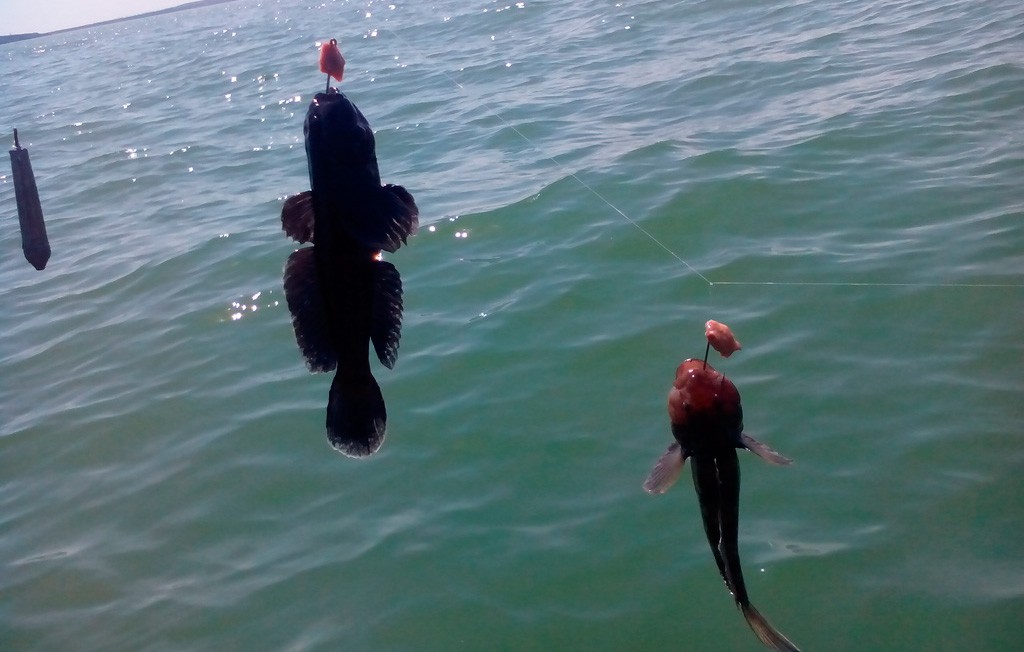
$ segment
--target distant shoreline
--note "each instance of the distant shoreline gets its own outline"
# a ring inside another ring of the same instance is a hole
[[[125,17],[107,20],[89,24],[42,33],[33,33],[15,34],[0,36],[0,45],[23,40],[38,38],[71,31],[105,25],[163,14],[176,12],[206,6],[221,4],[236,0],[196,0],[177,6],[168,8]]]

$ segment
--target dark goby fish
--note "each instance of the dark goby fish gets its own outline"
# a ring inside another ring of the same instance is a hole
[[[766,620],[751,603],[743,579],[738,550],[738,526],[740,475],[736,449],[747,449],[772,464],[788,465],[791,461],[743,432],[742,410],[738,390],[729,379],[702,360],[689,358],[677,368],[676,377],[668,398],[668,409],[674,441],[658,460],[643,486],[648,493],[657,494],[666,492],[678,478],[687,459],[691,460],[691,468],[706,535],[720,573],[750,627],[763,644],[772,649],[787,652],[799,652],[798,648]],[[724,325],[709,321],[708,342],[722,352],[720,339],[712,339],[711,324]],[[729,331],[728,336],[732,341],[725,350],[730,353],[739,347]]]
[[[316,95],[310,105],[303,125],[311,190],[288,198],[282,210],[282,228],[299,243],[311,242],[314,246],[297,249],[288,259],[284,271],[284,287],[297,343],[311,372],[336,371],[329,393],[326,421],[327,438],[336,450],[351,457],[365,457],[379,450],[385,436],[387,413],[381,391],[371,371],[368,350],[371,342],[381,363],[391,369],[397,359],[403,306],[401,278],[395,266],[381,259],[381,251],[395,252],[418,227],[418,210],[412,195],[399,185],[381,185],[372,130],[362,113],[346,96],[328,85],[327,91]]]

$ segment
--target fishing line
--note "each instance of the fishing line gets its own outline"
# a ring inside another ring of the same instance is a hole
[[[834,287],[902,287],[925,288],[1024,288],[1024,284],[1002,283],[911,283],[889,282],[802,282],[796,281],[792,282],[780,281],[712,281],[711,285],[732,286],[811,286]]]
[[[552,162],[562,174],[572,179],[616,213],[645,236],[710,286],[784,286],[851,287],[904,287],[927,288],[1024,288],[1024,283],[931,283],[869,282],[824,282],[748,281],[744,280],[722,281],[713,281],[698,270],[603,195],[573,172],[564,167],[556,158],[547,154],[525,134],[501,115],[497,110],[479,97],[472,97],[491,115],[516,134],[531,147],[545,160]],[[439,66],[437,70],[468,97],[470,92],[457,79]],[[410,49],[409,43],[394,29],[385,29],[401,41],[406,49]]]
[[[657,238],[595,189],[584,181],[575,173],[567,169],[552,156],[547,154],[527,136],[489,104],[478,97],[473,97],[482,104],[486,111],[515,133],[541,156],[545,160],[552,162],[562,174],[572,179],[619,215],[644,235],[709,285],[715,285],[712,281]],[[440,67],[436,69],[462,92],[469,96],[467,89],[456,79]],[[409,43],[393,29],[388,29],[405,47],[409,50]]]
[[[609,207],[644,235],[683,265],[710,285],[714,285],[714,283],[675,252],[614,204],[573,172],[565,168],[553,157],[546,154],[524,134],[495,111],[491,110],[493,115],[522,138],[545,159],[552,162],[563,174],[573,179],[584,188]],[[483,104],[490,110],[490,106]]]

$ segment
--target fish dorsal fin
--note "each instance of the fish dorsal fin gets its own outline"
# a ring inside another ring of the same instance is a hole
[[[644,490],[651,494],[664,494],[677,481],[684,466],[686,458],[678,442],[673,442],[659,458],[649,474],[643,485]]]
[[[788,465],[792,463],[792,460],[780,454],[768,446],[760,442],[744,433],[740,433],[740,438],[742,443],[742,447],[752,452],[771,464],[780,465]]]
[[[282,209],[281,217],[282,227],[286,234],[300,243],[314,242],[314,234],[315,215],[313,207],[311,191],[305,191],[287,198]]]
[[[352,218],[346,222],[346,228],[353,237],[367,248],[394,252],[418,229],[418,209],[411,194],[401,186],[388,184],[371,190],[357,202],[352,211]]]
[[[337,352],[329,334],[327,315],[316,271],[313,247],[305,247],[297,250],[290,255],[286,263],[284,273],[284,287],[286,300],[292,317],[292,323],[297,343],[305,359],[308,368],[314,372],[323,372],[335,369],[337,365]]]
[[[401,278],[396,268],[388,261],[378,261],[373,264],[374,282],[373,307],[371,327],[371,339],[376,353],[381,363],[391,369],[397,360],[401,328],[403,307]]]

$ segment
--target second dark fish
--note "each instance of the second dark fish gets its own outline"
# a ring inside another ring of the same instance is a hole
[[[688,359],[679,365],[668,399],[668,409],[674,441],[657,461],[643,486],[651,494],[664,493],[674,484],[689,458],[705,532],[719,572],[751,629],[765,646],[783,652],[800,652],[797,647],[769,623],[751,603],[744,582],[738,551],[738,532],[740,473],[736,449],[747,449],[772,464],[789,465],[791,461],[743,432],[743,414],[738,390],[729,379],[702,360]],[[728,328],[717,322],[709,322],[707,328],[708,343],[727,356],[740,347]],[[724,333],[714,330],[712,326],[724,328]]]

